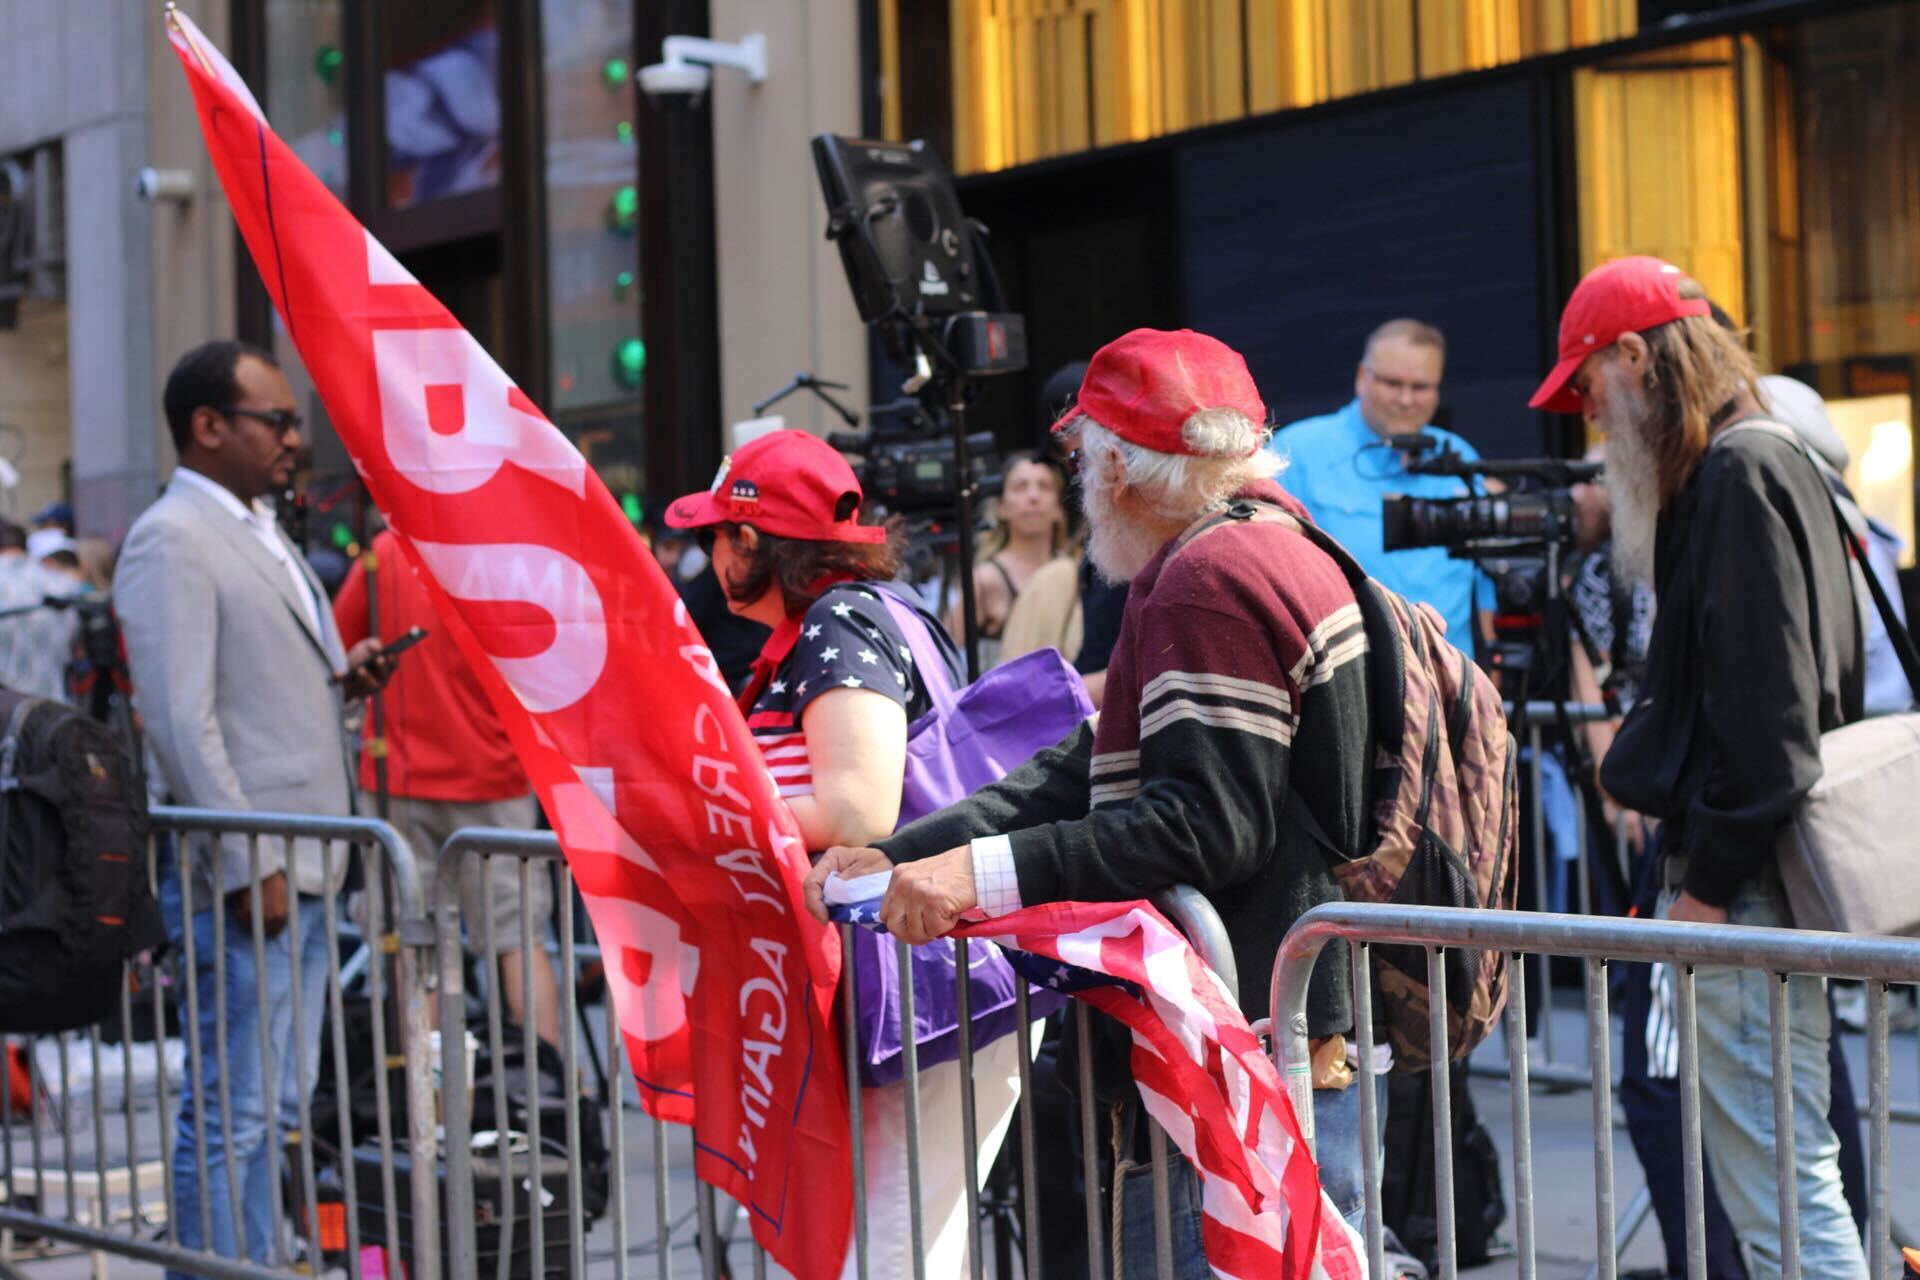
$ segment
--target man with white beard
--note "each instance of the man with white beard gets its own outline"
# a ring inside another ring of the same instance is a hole
[[[1366,635],[1353,591],[1339,565],[1300,532],[1307,513],[1271,479],[1283,463],[1266,449],[1265,407],[1241,357],[1215,339],[1189,331],[1136,330],[1103,347],[1090,362],[1074,407],[1054,429],[1075,437],[1092,557],[1102,575],[1131,585],[1097,726],[1092,722],[968,800],[906,827],[875,849],[831,849],[814,868],[807,889],[817,915],[825,877],[894,869],[880,918],[894,936],[916,945],[943,934],[976,905],[992,915],[1052,901],[1128,901],[1180,883],[1199,887],[1222,916],[1242,976],[1242,1008],[1250,1020],[1266,1016],[1266,979],[1288,927],[1311,907],[1343,897],[1321,849],[1298,819],[1281,817],[1289,802],[1304,804],[1338,848],[1356,855],[1367,836],[1370,757]],[[1094,1062],[1097,1094],[1115,1110],[1112,1132],[1122,1169],[1117,1237],[1126,1275],[1154,1273],[1151,1162],[1130,1073],[1127,1035],[1100,1035]],[[1345,950],[1330,947],[1316,971],[1307,1010],[1316,1074],[1347,1074],[1344,1037],[1352,1025]],[[1177,1277],[1210,1276],[1200,1238],[1198,1180],[1179,1154],[1169,1156]],[[1358,1197],[1358,1128],[1349,1124],[1353,1150],[1319,1149],[1327,1189],[1341,1167]],[[1355,1089],[1315,1089],[1316,1107],[1346,1105]],[[1258,518],[1248,499],[1282,509],[1278,519]],[[1200,521],[1222,511],[1225,516],[1186,539]]]
[[[1713,321],[1701,286],[1657,258],[1635,257],[1608,262],[1581,281],[1562,314],[1558,362],[1531,401],[1532,407],[1584,415],[1605,431],[1617,572],[1653,581],[1658,603],[1642,692],[1601,768],[1605,787],[1622,805],[1664,820],[1662,917],[1680,921],[1791,926],[1774,853],[1777,831],[1820,775],[1819,737],[1862,715],[1862,638],[1844,549],[1823,480],[1789,434],[1731,428],[1768,419],[1750,359],[1735,335]],[[1696,978],[1703,1135],[1708,1163],[1755,1280],[1782,1274],[1769,1030],[1770,974],[1708,968]],[[1842,1194],[1835,1133],[1828,1120],[1830,1022],[1823,979],[1795,976],[1789,988],[1800,1257],[1805,1274],[1848,1280],[1868,1275],[1859,1235]]]

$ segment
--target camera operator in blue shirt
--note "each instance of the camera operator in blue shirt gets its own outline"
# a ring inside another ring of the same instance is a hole
[[[1492,586],[1471,561],[1453,558],[1441,546],[1388,552],[1383,547],[1382,498],[1396,493],[1431,499],[1468,496],[1467,482],[1457,477],[1409,474],[1404,450],[1394,447],[1393,438],[1422,433],[1466,460],[1477,459],[1477,451],[1461,437],[1430,425],[1438,403],[1445,356],[1445,338],[1437,328],[1414,319],[1393,319],[1370,334],[1355,378],[1355,399],[1335,413],[1294,422],[1276,434],[1270,446],[1291,460],[1281,483],[1305,505],[1316,522],[1342,543],[1377,580],[1411,600],[1428,603],[1443,616],[1452,643],[1473,654],[1477,637],[1489,639]]]

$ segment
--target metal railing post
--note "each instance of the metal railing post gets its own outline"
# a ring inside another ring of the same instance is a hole
[[[1682,1144],[1689,1280],[1705,1276],[1698,1034],[1694,971],[1708,965],[1768,974],[1781,1228],[1786,1247],[1785,1275],[1798,1276],[1798,1206],[1789,1022],[1789,974],[1850,978],[1868,981],[1870,1150],[1874,1178],[1869,1247],[1877,1268],[1892,1261],[1886,1229],[1890,1167],[1886,986],[1920,981],[1920,940],[1793,929],[1451,908],[1339,903],[1317,907],[1298,920],[1281,944],[1269,988],[1275,1053],[1285,1066],[1305,1058],[1305,994],[1320,949],[1335,939],[1427,947],[1432,967],[1450,947],[1504,951],[1516,962],[1508,1010],[1508,1052],[1513,1064],[1516,1170],[1522,1276],[1534,1275],[1528,1082],[1522,1037],[1526,988],[1521,955],[1569,955],[1586,959],[1589,1036],[1597,1078],[1609,1071],[1611,1054],[1605,1011],[1605,960],[1668,964],[1677,987]],[[1611,1083],[1593,1081],[1600,1273],[1610,1274],[1615,1229],[1611,1203]],[[1443,989],[1432,993],[1435,1042],[1441,1034]],[[1449,1213],[1439,1213],[1445,1271]],[[1441,1146],[1436,1152],[1436,1184],[1446,1182]],[[1436,1115],[1440,1080],[1436,1069]]]

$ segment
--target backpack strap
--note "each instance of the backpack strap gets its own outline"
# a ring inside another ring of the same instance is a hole
[[[22,733],[27,718],[40,704],[42,700],[31,697],[21,697],[9,715],[4,737],[0,739],[0,903],[5,903],[6,881],[5,869],[8,861],[5,856],[12,807],[8,800],[12,792],[18,790],[22,784],[17,767]]]
[[[1298,519],[1273,502],[1255,498],[1237,498],[1225,507],[1203,515],[1180,534],[1169,562],[1196,539],[1228,523],[1287,523],[1338,566],[1352,589],[1368,640],[1367,659],[1371,730],[1376,755],[1399,756],[1406,736],[1405,707],[1406,658],[1399,643],[1382,642],[1399,635],[1399,623],[1384,588],[1374,580],[1344,546],[1312,521]],[[1338,848],[1304,804],[1289,801],[1282,814],[1293,814],[1304,831],[1318,844],[1346,859],[1352,855]]]
[[[8,719],[4,737],[0,739],[0,797],[21,787],[18,765],[21,732],[27,718],[42,700],[23,696],[16,704]],[[4,806],[0,806],[0,848],[4,848]]]
[[[934,708],[944,716],[949,714],[959,696],[942,657],[919,611],[884,583],[870,582],[865,584],[875,591],[906,640],[918,671],[918,677]]]
[[[1749,418],[1725,428],[1709,447],[1716,447],[1736,433],[1754,430],[1788,441],[1810,462],[1822,483],[1843,542],[1849,549],[1860,569],[1910,687],[1920,697],[1920,653],[1907,626],[1901,621],[1872,567],[1864,545],[1848,521],[1838,499],[1823,470],[1806,444],[1791,428],[1769,419]]]

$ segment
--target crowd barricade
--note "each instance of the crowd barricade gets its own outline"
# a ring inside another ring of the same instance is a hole
[[[1609,718],[1606,706],[1595,703],[1531,701],[1521,706],[1508,705],[1511,722],[1527,749],[1526,765],[1528,778],[1525,830],[1530,853],[1521,873],[1526,884],[1541,886],[1533,905],[1544,911],[1552,852],[1548,847],[1542,767],[1543,754],[1552,742],[1583,725]],[[1534,1048],[1529,1061],[1530,1081],[1550,1089],[1585,1089],[1589,1083],[1591,1063],[1586,1038],[1578,1038],[1571,1054],[1562,1057],[1550,989],[1534,1011]],[[1592,857],[1609,855],[1607,845],[1589,838],[1588,808],[1576,798],[1572,811],[1575,853],[1568,870],[1569,912],[1585,916],[1594,915]],[[1628,839],[1627,814],[1621,813],[1613,828],[1610,852],[1624,883],[1633,885],[1635,866]],[[1896,1097],[1890,1103],[1890,1118],[1902,1123],[1920,1123],[1920,1090],[1913,1095]],[[1476,1057],[1469,1069],[1474,1076],[1505,1079],[1511,1074],[1505,1062]],[[1904,1025],[1893,1033],[1909,1037],[1920,1047],[1920,1003],[1918,998]],[[1546,977],[1545,959],[1530,965],[1530,973],[1537,982]],[[1644,1219],[1648,1206],[1639,1202],[1635,1220]],[[1511,1033],[1503,1022],[1501,1036]]]
[[[513,1162],[522,1136],[530,1153],[541,1150],[540,1107],[527,1107],[528,1132],[488,1140],[510,1190],[487,1206],[476,1203],[476,1176],[494,1187],[496,1176],[479,1168],[469,1110],[451,1102],[444,1108],[448,1275],[504,1278],[520,1243],[569,1275],[627,1276],[647,1269],[629,1266],[632,1256],[650,1254],[655,1274],[666,1280],[692,1226],[703,1277],[736,1274],[728,1253],[739,1219],[722,1213],[728,1202],[703,1183],[692,1182],[685,1132],[644,1118],[646,1133],[628,1134],[626,1116],[638,1106],[608,1106],[610,1179],[606,1204],[613,1257],[587,1244],[578,1107],[565,1110],[564,1174],[529,1160],[538,1180]],[[521,877],[557,875],[562,904],[572,900],[570,877],[552,833],[473,828],[455,833],[441,850],[430,896],[438,945],[439,1026],[460,1027],[467,1018],[469,952],[495,953],[490,921],[468,922],[463,940],[460,889],[463,867],[478,859],[483,884],[495,859],[511,860]],[[569,910],[561,910],[558,944],[564,1077],[578,1082],[583,1051],[604,1044],[603,1068],[610,1098],[627,1097],[618,1027],[610,999],[597,1035],[579,1015],[571,976],[578,961],[599,955]],[[1068,1013],[1068,1033],[1079,1039],[1079,1098],[1086,1241],[1094,1272],[1103,1275],[1111,1228],[1101,1190],[1099,1152],[1104,1133],[1093,1099],[1087,1015],[1077,1004]],[[961,1112],[967,1196],[967,1275],[986,1275],[972,1082],[972,1049],[967,984],[959,981]],[[1156,897],[1156,905],[1187,935],[1200,955],[1236,991],[1238,982],[1223,924],[1199,892],[1182,886]],[[910,1250],[920,1263],[912,1275],[924,1280],[926,1244],[919,1183],[923,1157],[914,1045],[903,1046]],[[884,1280],[869,1264],[869,1224],[863,1188],[861,1091],[851,1016],[846,1017],[847,1062],[855,1188],[854,1273]],[[635,1249],[640,1233],[629,1207],[626,1162],[629,1140],[651,1143],[652,1241]],[[1172,1275],[1169,1194],[1163,1160],[1167,1140],[1155,1125],[1148,1134],[1156,1160],[1154,1197],[1161,1275]],[[1023,1193],[1019,1218],[1023,1275],[1039,1280],[1042,1231],[1073,1228],[1041,1222],[1037,1196]],[[497,982],[488,980],[485,1002],[486,1035],[475,1053],[497,1064],[513,1049]],[[1017,1050],[1022,1098],[1032,1098],[1034,1047],[1024,988],[1017,994]],[[1036,1186],[1040,1159],[1031,1106],[1018,1107],[1022,1191]],[[488,1072],[494,1117],[508,1114],[510,1090],[537,1097],[538,1079],[497,1069]],[[440,1064],[447,1099],[460,1098],[471,1089],[467,1054],[446,1051]],[[564,1179],[565,1225],[531,1209],[548,1183]],[[768,1275],[769,1259],[757,1245],[744,1241],[752,1276]],[[914,984],[902,982],[901,1025],[914,1026]],[[843,1010],[858,1006],[853,966],[843,968]],[[542,940],[524,920],[519,950],[524,964]],[[533,1032],[522,1027],[521,1071],[534,1071]],[[982,945],[956,939],[956,972],[966,974],[968,947]],[[531,973],[523,971],[523,987],[532,1001]],[[530,1004],[524,1022],[531,1028],[537,1012]]]
[[[1551,860],[1558,855],[1549,849],[1543,762],[1549,744],[1585,725],[1610,718],[1604,704],[1571,702],[1531,701],[1519,707],[1509,706],[1510,723],[1526,748],[1527,802],[1525,837],[1531,854],[1521,874],[1535,895],[1534,907],[1546,911]],[[1591,1065],[1585,1055],[1587,1046],[1582,1041],[1578,1057],[1557,1057],[1553,1007],[1550,995],[1537,1012],[1538,1052],[1530,1062],[1531,1078],[1537,1083],[1560,1088],[1585,1088]],[[1576,796],[1573,809],[1574,854],[1566,881],[1569,891],[1568,911],[1593,915],[1592,841],[1589,837],[1587,809]],[[1622,878],[1630,885],[1634,874],[1623,815],[1614,832],[1613,853]],[[1497,1063],[1474,1064],[1473,1073],[1504,1078],[1508,1071]],[[1533,966],[1533,973],[1544,980],[1547,971],[1544,958]]]
[[[264,1102],[273,1181],[272,1257],[232,1260],[183,1246],[172,1166],[177,1101],[194,1094],[198,1159],[193,1173],[201,1240],[212,1238],[207,1119],[212,1114],[233,1132],[225,1011],[229,997],[225,950],[216,951],[211,991],[197,980],[192,921],[197,911],[186,845],[197,838],[244,837],[257,884],[262,837],[319,840],[328,866],[344,869],[357,852],[369,903],[366,959],[346,957],[365,972],[376,1065],[402,1074],[410,1124],[406,1135],[395,1134],[389,1070],[375,1069],[384,1240],[398,1243],[402,1220],[421,1228],[408,1273],[419,1280],[438,1278],[438,1202],[432,1186],[416,1178],[404,1202],[397,1191],[395,1151],[406,1151],[411,1167],[432,1167],[436,1149],[425,1054],[406,1050],[425,1043],[426,1011],[415,949],[432,940],[404,927],[422,916],[414,856],[393,828],[380,820],[155,807],[148,856],[150,884],[159,895],[163,849],[177,858],[184,936],[175,956],[148,969],[129,961],[117,1023],[56,1036],[7,1036],[8,1082],[0,1091],[0,1224],[13,1251],[24,1237],[55,1240],[91,1251],[101,1276],[108,1256],[130,1258],[224,1280],[253,1280],[315,1273],[293,1269],[294,1237],[301,1237],[309,1266],[329,1238],[350,1252],[353,1274],[359,1275],[360,1207],[351,1177],[337,1215],[323,1215],[316,1189],[316,1147],[336,1141],[351,1151],[339,900],[326,898],[327,966],[322,1044],[331,1044],[339,1132],[317,1132],[311,1099],[302,1092],[297,1129],[283,1132],[273,1097]],[[267,1065],[308,1051],[296,980],[293,1043],[275,1044],[265,1019],[265,988],[257,989],[259,1052]],[[220,1026],[212,1063],[206,1063],[196,1028],[210,1004]],[[233,1213],[240,1216],[239,1182],[231,1144],[221,1143]],[[266,945],[255,889],[251,946],[255,968],[261,969]],[[229,907],[218,895],[211,905],[216,937],[224,934]],[[286,925],[298,974],[300,915],[296,909]],[[289,1221],[282,1178],[293,1172],[296,1221]],[[213,1067],[213,1097],[198,1093]]]
[[[1446,969],[1435,961],[1448,947],[1495,948],[1508,954],[1510,982],[1506,1024],[1512,1107],[1516,1243],[1522,1280],[1537,1275],[1527,1040],[1527,956],[1571,956],[1584,961],[1594,1145],[1597,1271],[1602,1278],[1616,1275],[1618,1245],[1614,1204],[1611,1045],[1607,979],[1608,961],[1663,962],[1670,968],[1676,997],[1689,1277],[1705,1277],[1706,1260],[1695,968],[1729,967],[1773,974],[1770,1021],[1778,1170],[1794,1169],[1793,1101],[1787,1031],[1789,974],[1859,979],[1867,983],[1869,1259],[1872,1276],[1892,1275],[1890,1096],[1888,985],[1920,983],[1920,941],[1810,931],[1537,913],[1373,904],[1331,904],[1316,908],[1297,922],[1283,943],[1270,983],[1274,1055],[1310,1139],[1312,1110],[1304,1013],[1309,977],[1322,948],[1335,938],[1347,941],[1354,975],[1354,1019],[1360,1062],[1372,1061],[1373,1025],[1370,947],[1378,943],[1426,948],[1434,1042],[1446,1036]],[[1457,1275],[1448,1063],[1441,1055],[1431,1071],[1437,1217],[1442,1277]],[[1365,1233],[1371,1274],[1382,1274],[1383,1222],[1378,1182],[1368,1182]],[[1795,1178],[1780,1178],[1782,1235],[1789,1244],[1786,1276],[1799,1276]],[[1379,1167],[1379,1132],[1372,1089],[1361,1094],[1363,1168]]]

